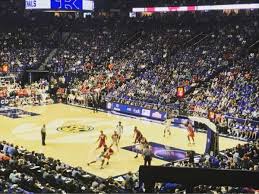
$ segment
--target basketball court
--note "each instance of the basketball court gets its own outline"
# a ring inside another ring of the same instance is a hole
[[[135,118],[125,117],[103,112],[93,113],[93,111],[88,109],[62,104],[53,104],[44,106],[19,108],[16,111],[20,112],[19,116],[15,116],[9,111],[1,111],[0,118],[0,138],[14,144],[22,146],[29,150],[44,153],[46,156],[55,158],[75,167],[78,166],[90,173],[103,178],[124,174],[130,171],[136,172],[143,161],[143,157],[134,158],[135,154],[134,149],[133,129],[136,125],[156,150],[155,156],[152,161],[152,165],[160,165],[168,163],[172,158],[176,160],[184,158],[186,150],[193,150],[199,154],[203,154],[206,146],[206,133],[196,133],[195,139],[196,145],[189,145],[186,137],[187,133],[185,129],[172,127],[172,135],[168,137],[163,137],[163,132],[164,126],[160,124]],[[118,152],[114,146],[115,154],[111,157],[110,164],[103,169],[100,169],[100,162],[88,166],[87,163],[96,159],[101,150],[96,150],[98,137],[101,129],[108,136],[108,145],[111,145],[111,136],[115,128],[120,120],[124,128],[123,136],[120,142],[120,148]],[[235,147],[238,143],[242,144],[244,142],[227,138],[220,137],[219,142],[220,150]],[[41,137],[40,130],[43,124],[46,124],[47,131],[46,146],[41,146]]]

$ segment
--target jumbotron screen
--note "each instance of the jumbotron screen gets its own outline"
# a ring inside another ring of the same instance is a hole
[[[53,10],[57,10],[72,11],[70,10],[79,11],[90,11],[94,10],[94,2],[90,0],[25,0],[25,9],[30,9],[28,10],[36,9]]]

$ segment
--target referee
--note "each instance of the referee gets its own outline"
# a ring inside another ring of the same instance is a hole
[[[153,155],[151,146],[147,145],[146,145],[143,151],[144,162],[144,166],[151,166],[152,156]]]
[[[47,145],[45,144],[46,134],[46,128],[45,123],[41,129],[41,133],[42,143],[43,146]]]

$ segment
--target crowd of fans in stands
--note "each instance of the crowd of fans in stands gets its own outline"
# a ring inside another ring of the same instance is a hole
[[[190,101],[190,105],[196,105],[196,112],[206,112],[210,109],[223,114],[234,117],[251,119],[255,120],[258,119],[258,101],[257,103],[258,95],[258,69],[259,53],[250,53],[249,56],[236,62],[235,62],[234,66],[221,72],[219,75],[209,82],[207,87],[203,87],[196,89],[197,90],[186,99]]]
[[[259,146],[258,142],[256,143],[246,144],[242,145],[238,145],[234,148],[223,151],[217,156],[210,156],[209,154],[203,155],[196,162],[193,157],[189,157],[189,160],[177,162],[173,163],[173,166],[178,167],[186,167],[203,168],[226,169],[239,169],[259,172]],[[221,187],[217,187],[207,186],[202,185],[194,188],[194,193],[203,193],[212,192],[231,193],[235,192],[248,193],[254,192],[255,190],[251,188],[247,188],[229,187],[225,186]],[[175,185],[170,185],[169,189],[173,189],[174,192],[177,187]],[[165,190],[165,192],[170,192],[170,190]]]
[[[138,182],[138,174],[130,173],[114,179],[110,178],[104,180],[87,173],[80,168],[81,167],[74,168],[65,164],[61,161],[46,157],[42,154],[28,151],[22,147],[16,146],[4,141],[0,143],[0,168],[1,172],[0,177],[0,192],[47,192],[51,193],[84,192],[130,192],[143,191],[141,186]],[[218,156],[212,156],[208,154],[202,155],[198,159],[194,159],[194,155],[188,153],[188,159],[183,161],[173,162],[171,166],[180,167],[205,168],[228,169],[239,169],[253,171],[259,171],[259,142],[242,145],[238,144],[235,148],[222,151]],[[254,192],[253,188],[220,187],[205,186],[201,185],[194,188],[194,191],[200,193],[205,193],[214,191],[223,192],[242,192],[249,193]],[[182,185],[171,183],[167,183],[165,184],[156,184],[155,191],[160,193],[177,192],[183,191],[186,189]]]
[[[70,36],[65,45],[57,49],[53,56],[48,60],[47,70],[55,73],[56,82],[59,83],[59,76],[66,78],[63,86],[65,90],[64,98],[69,102],[76,102],[84,104],[89,104],[95,96],[106,96],[106,100],[114,100],[124,103],[164,110],[167,105],[175,102],[176,86],[182,85],[187,90],[198,83],[204,81],[210,77],[220,68],[232,65],[231,69],[227,69],[214,78],[207,89],[198,88],[188,99],[196,108],[205,112],[208,108],[216,108],[221,113],[236,117],[257,118],[257,107],[256,103],[257,95],[257,69],[255,68],[250,72],[244,70],[236,72],[245,66],[248,57],[250,67],[257,67],[258,57],[255,53],[247,57],[239,57],[247,44],[252,42],[258,28],[257,16],[252,14],[228,17],[239,21],[230,24],[211,27],[205,20],[205,29],[198,25],[203,22],[187,14],[169,22],[164,22],[163,18],[154,18],[114,20],[90,19],[82,21],[78,20],[74,26],[75,31]],[[2,33],[1,38],[1,63],[8,63],[12,72],[37,67],[50,50],[51,46],[46,46],[39,39],[45,35],[37,37],[39,29],[29,33],[23,29],[18,29],[18,32]],[[226,17],[219,14],[217,19],[219,23],[224,23]],[[233,83],[237,90],[234,95],[225,86],[232,87]],[[240,83],[244,84],[243,79],[249,80],[250,84],[239,87]],[[183,22],[194,19],[193,25],[189,26]],[[175,25],[181,19],[182,25]],[[122,44],[132,39],[127,45]],[[234,82],[226,81],[226,77]],[[87,23],[87,29],[82,27]],[[220,96],[225,96],[221,101]],[[238,77],[238,81],[232,77]],[[183,46],[183,42],[188,45]],[[237,103],[237,98],[241,98]]]
[[[246,170],[250,171],[259,172],[259,142],[241,145],[239,144],[234,148],[228,149],[220,152],[218,155],[214,156],[206,154],[196,157],[192,151],[187,153],[187,159],[185,160],[174,162],[166,166],[180,167],[199,168],[205,168],[220,169],[225,170],[229,169],[234,170],[232,169]],[[215,186],[203,185],[199,185],[194,187],[193,192],[196,193],[254,193],[257,188],[246,188],[226,186]],[[167,183],[155,183],[154,193],[180,193],[185,192],[186,188],[182,185],[172,182]],[[131,177],[131,191],[143,191],[138,182],[138,174],[128,173],[130,174],[125,176]]]
[[[9,78],[11,79],[2,80],[0,88],[0,98],[3,99],[8,99],[8,105],[12,107],[15,107],[27,105],[36,105],[51,104],[54,102],[51,98],[49,94],[49,84],[47,80],[42,79],[36,82],[22,86],[21,86],[20,82],[14,82],[13,78]]]
[[[44,36],[43,32],[39,33],[41,29],[37,28],[33,29],[34,30],[23,28],[18,28],[7,33],[5,32],[0,33],[0,64],[7,64],[10,72],[16,73],[16,76],[23,73],[29,69],[37,69],[41,64],[41,63],[47,56],[50,51],[50,47],[44,43],[43,45],[44,40]]]
[[[51,97],[56,96],[65,102],[91,106],[96,102],[102,104],[106,101],[113,101],[165,111],[176,108],[172,104],[176,102],[175,94],[177,86],[184,86],[186,91],[193,87],[198,86],[195,91],[186,96],[186,100],[191,110],[206,115],[209,109],[224,115],[249,119],[258,119],[257,91],[258,79],[258,53],[244,54],[248,45],[254,43],[258,29],[258,14],[247,12],[228,16],[223,14],[201,13],[193,14],[187,13],[177,17],[163,16],[125,19],[99,18],[77,19],[71,27],[71,33],[67,38],[64,44],[52,51],[50,57],[44,67],[52,73],[52,77],[49,83],[49,90]],[[37,28],[29,34],[28,30],[19,28],[17,32],[1,33],[1,63],[8,63],[12,72],[21,69],[35,68],[46,59],[46,55],[53,46],[50,41],[46,41],[46,30],[41,31]],[[191,25],[189,21],[193,21]]]
[[[104,180],[87,173],[79,167],[75,168],[69,166],[61,161],[46,157],[44,154],[33,152],[35,151],[30,152],[22,147],[16,146],[3,141],[4,142],[0,142],[0,192],[7,193],[24,193],[28,192],[41,193],[39,192],[48,193],[76,193],[103,192],[113,193],[122,191],[124,190],[111,179]]]
[[[114,54],[120,45],[126,41],[128,37],[135,34],[134,28],[132,29],[127,29],[127,25],[125,25],[124,21],[100,20],[98,18],[87,21],[78,21],[74,26],[75,32],[71,34],[68,45],[58,50],[46,66],[47,70],[50,70],[58,75],[64,76],[64,82],[67,86],[66,94],[68,102],[80,101],[78,102],[84,101],[87,105],[95,95],[101,96],[101,95],[106,94],[122,83],[131,78],[132,71],[132,67],[128,66],[123,59],[117,59],[114,65],[115,58]],[[85,23],[87,23],[87,29],[84,27]],[[129,26],[133,26],[133,24],[129,24]],[[131,22],[127,20],[125,22]]]
[[[258,66],[259,54],[255,52],[243,55],[248,45],[254,42],[258,31],[258,16],[251,14],[229,17],[236,21],[229,24],[224,16],[216,16],[217,23],[202,21],[194,15],[183,15],[176,19],[166,20],[159,18],[126,19],[121,21],[93,19],[82,21],[77,21],[74,26],[77,30],[67,37],[66,44],[53,51],[53,45],[43,44],[44,30],[39,37],[40,30],[30,31],[20,28],[16,32],[0,33],[0,64],[8,63],[11,72],[22,72],[27,69],[38,68],[52,50],[53,55],[45,66],[52,74],[50,81],[42,80],[23,86],[18,83],[0,83],[0,98],[10,98],[10,106],[32,105],[53,103],[52,98],[57,97],[71,104],[92,105],[97,101],[103,103],[107,100],[136,105],[154,109],[165,110],[167,105],[175,102],[176,87],[182,85],[187,90],[193,87],[198,87],[186,99],[193,111],[207,114],[209,109],[224,115],[254,120],[258,119]],[[87,173],[80,168],[74,168],[65,164],[61,161],[46,157],[42,154],[28,151],[21,147],[15,146],[6,142],[0,142],[0,192],[23,192],[27,191],[36,192],[109,192],[136,191],[138,177],[130,173],[123,177],[124,183],[117,182],[112,179],[103,180]],[[215,157],[207,155],[202,156],[196,164],[193,160],[174,163],[174,166],[227,169],[238,169],[258,171],[258,144],[253,143],[227,150]],[[244,125],[234,121],[229,124],[223,133],[251,140],[257,140],[259,131],[259,126],[246,121]],[[222,192],[246,192],[240,188],[199,186],[195,188],[195,192],[217,191]],[[157,192],[178,192],[185,189],[181,186],[173,184],[156,186]],[[191,19],[193,24],[189,25]]]
[[[258,93],[256,88],[257,82],[257,65],[257,58],[256,53],[252,53],[247,57],[240,57],[246,46],[254,41],[252,34],[256,34],[258,30],[258,22],[253,17],[241,18],[238,23],[232,23],[222,27],[222,26],[203,36],[195,43],[187,47],[182,48],[178,48],[176,52],[167,57],[168,53],[163,53],[164,49],[163,46],[166,45],[167,50],[172,49],[173,45],[169,45],[168,41],[163,42],[163,40],[171,39],[174,43],[174,37],[168,37],[166,31],[162,29],[155,37],[151,32],[144,37],[139,39],[138,44],[142,44],[136,53],[141,53],[141,49],[146,48],[144,54],[150,57],[144,56],[147,61],[140,63],[136,63],[142,68],[140,74],[106,96],[113,100],[125,103],[157,109],[164,108],[161,105],[169,104],[175,101],[176,86],[185,86],[186,90],[200,82],[203,82],[212,77],[214,73],[225,68],[227,70],[214,78],[219,84],[224,84],[220,81],[225,78],[223,75],[229,76],[229,71],[233,72],[245,66],[249,60],[250,66],[246,68],[252,67],[251,72],[243,70],[236,75],[241,80],[238,82],[244,84],[243,79],[240,75],[248,76],[252,76],[250,81],[251,85],[245,86],[249,88],[241,88],[236,84],[239,90],[233,97],[232,90],[228,90],[225,86],[227,84],[232,87],[228,81],[222,87],[212,84],[213,87],[224,88],[225,92],[220,93],[226,100],[222,101],[220,97],[214,95],[212,99],[207,97],[208,95],[203,88],[199,88],[194,93],[188,97],[186,101],[191,101],[191,105],[197,106],[196,108],[206,107],[205,113],[210,108],[217,107],[222,114],[230,114],[236,117],[248,116],[248,118],[256,117],[256,112],[257,108],[256,101]],[[187,39],[193,37],[193,31],[196,28],[189,30],[179,30],[176,38],[184,41],[183,36]],[[232,103],[227,98],[226,91],[233,98],[240,96],[241,100],[233,107],[229,110],[226,105],[222,107],[224,102]],[[154,48],[157,42],[162,41],[158,49],[161,53],[157,56],[149,52],[150,48]],[[151,59],[156,57],[158,57],[156,62]],[[156,42],[148,42],[148,40],[156,40]],[[248,95],[250,100],[245,100]],[[146,42],[142,40],[148,37]],[[234,78],[232,82],[237,81]],[[245,112],[244,116],[241,112]],[[228,69],[232,66],[231,70]],[[204,103],[204,106],[200,105]],[[216,99],[217,103],[214,102]]]

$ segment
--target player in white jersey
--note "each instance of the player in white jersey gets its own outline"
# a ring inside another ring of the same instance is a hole
[[[119,136],[117,132],[118,131],[114,131],[113,135],[111,136],[112,140],[112,145],[115,145],[117,149],[118,151],[119,149],[119,144],[118,146],[119,142]]]
[[[118,135],[118,143],[121,138],[121,136],[123,132],[123,127],[121,123],[121,121],[119,121],[118,125],[116,127],[116,131]]]
[[[171,124],[172,120],[170,117],[166,119],[164,123],[165,126],[164,131],[164,138],[166,136],[166,132],[168,132],[169,137],[171,134]]]

